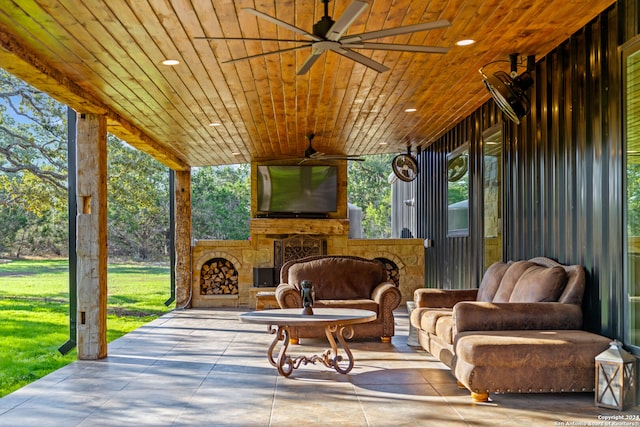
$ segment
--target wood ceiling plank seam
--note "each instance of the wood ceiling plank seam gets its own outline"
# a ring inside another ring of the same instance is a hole
[[[340,111],[343,108],[345,96],[347,90],[344,84],[340,84],[345,80],[338,73],[334,73],[332,83],[331,85],[327,85],[327,97],[330,101],[328,103],[329,107],[325,111],[325,118],[323,121],[324,125],[319,129],[323,134],[328,136],[332,140],[337,139],[339,132],[336,126],[337,119]],[[339,70],[344,67],[343,62],[349,61],[347,58],[339,57],[337,66]]]
[[[249,140],[253,147],[257,147],[254,151],[270,151],[262,136],[261,126],[256,117],[252,108],[251,90],[255,94],[255,86],[252,90],[253,80],[251,68],[247,62],[242,61],[237,63],[227,64],[221,64],[220,71],[225,77],[226,84],[234,96],[234,103],[237,107],[239,113],[243,117],[242,121],[247,133],[245,145]],[[224,37],[238,37],[243,36],[238,11],[240,7],[253,7],[254,3],[217,1],[214,5],[216,16],[219,16],[220,29]],[[212,49],[217,60],[225,59],[225,56],[215,53],[222,50],[228,53],[227,58],[246,56],[244,43],[232,41],[226,42],[211,42]],[[232,50],[241,54],[232,54]],[[243,119],[250,116],[250,120]]]
[[[415,127],[408,131],[399,131],[397,127],[390,126],[383,135],[382,139],[387,140],[390,146],[402,145],[406,147],[407,141],[413,141],[421,139],[420,131],[416,131]],[[429,12],[425,11],[425,15],[430,12],[433,20],[446,18],[448,13],[448,9],[458,10],[460,2],[447,2],[443,2],[438,5],[433,5],[435,10]],[[436,38],[440,40],[447,41],[446,31],[443,35],[435,36],[440,31],[429,31],[427,37]],[[398,108],[395,115],[401,115],[401,119],[393,119],[393,123],[406,123],[404,116],[404,111]],[[426,96],[426,92],[421,90],[420,85],[411,85],[407,88],[407,92],[424,92]],[[426,101],[414,98],[415,108],[423,109]],[[431,73],[428,77],[425,76],[424,80],[429,82],[430,85],[434,85],[437,80],[431,78],[435,73]],[[458,18],[454,19],[448,18],[452,22],[452,26],[459,25]],[[451,51],[445,55],[451,56]],[[428,43],[432,45],[437,43]],[[437,60],[442,61],[444,58]],[[453,42],[450,39],[449,43]]]
[[[194,140],[201,145],[212,137],[207,127],[207,118],[204,112],[210,104],[209,99],[194,73],[193,68],[198,66],[200,62],[191,43],[186,43],[182,48],[172,41],[166,43],[162,40],[189,39],[187,34],[181,22],[177,18],[177,13],[173,6],[156,2],[155,6],[148,2],[135,2],[136,9],[131,9],[132,14],[136,16],[141,25],[148,29],[148,33],[158,51],[162,53],[164,58],[178,58],[185,63],[169,69],[163,75],[170,87],[175,91],[176,99],[170,99],[171,105],[182,104],[184,109],[180,108],[183,116],[187,122],[195,124],[191,126],[192,131],[186,133]],[[193,152],[193,158],[199,158],[206,153]],[[225,150],[228,160],[232,159],[229,153]]]
[[[79,59],[79,61],[73,61],[69,58],[74,57],[78,57],[76,52],[77,52],[81,49],[72,49],[65,45],[61,45],[62,51],[68,51],[69,55],[65,61],[61,61],[59,62],[74,63],[78,64],[86,62],[86,60]],[[61,40],[65,40],[69,41],[75,38],[70,35],[61,38],[59,33],[57,37],[52,35],[52,40],[56,40],[57,43]],[[51,27],[65,28],[64,26],[60,25],[58,21],[54,20],[55,19],[51,18],[49,20]],[[33,42],[37,41],[39,42],[44,40],[44,37],[32,37]],[[104,94],[101,98],[98,94],[93,94],[98,99],[108,99],[110,98]],[[93,93],[94,91],[89,88],[81,86],[86,93]],[[130,110],[123,109],[120,113],[131,114],[133,113]],[[108,81],[103,81],[102,83],[106,88],[110,84]],[[127,98],[123,95],[120,95],[125,99]],[[131,106],[135,112],[137,110]],[[42,10],[44,13],[45,11],[43,8]],[[111,97],[114,96],[112,92]],[[59,10],[62,8],[58,8]]]
[[[261,118],[264,124],[262,137],[266,139],[269,146],[273,147],[274,143],[277,139],[277,129],[275,125],[276,121],[274,115],[274,105],[272,100],[272,96],[259,96],[259,102]],[[254,80],[255,91],[259,94],[271,94],[270,88],[270,84],[267,71],[270,58],[263,56],[258,58],[249,60]],[[255,24],[245,26],[241,25],[242,32],[244,37],[272,37],[276,25],[263,19],[255,18]],[[260,42],[245,42],[245,47],[249,55],[255,55],[267,52],[263,47],[264,43]],[[254,7],[258,10],[269,15],[273,15],[275,9],[273,3],[268,4],[264,2]],[[239,11],[239,15],[243,13],[249,15]]]
[[[382,124],[386,123],[385,119],[380,117],[384,114],[383,112],[391,108],[388,102],[388,98],[386,94],[393,90],[403,81],[398,78],[393,78],[390,74],[386,80],[378,79],[374,84],[375,89],[371,92],[376,94],[370,105],[366,106],[367,116],[363,127],[367,130],[366,138],[372,139],[376,139],[380,142],[387,142],[382,139],[377,139],[377,130]],[[406,72],[408,63],[394,65],[393,73],[402,75]],[[364,142],[365,146],[368,142],[364,139],[360,139],[361,143],[350,148],[354,152],[359,152]]]
[[[380,139],[388,141],[390,146],[395,146],[399,143],[406,146],[406,139],[413,140],[415,136],[410,136],[405,132],[398,130],[398,126],[389,126],[386,133]],[[412,100],[406,102],[405,107],[423,108],[424,101],[416,98],[411,92],[419,92],[422,88],[408,85],[402,94],[398,94],[399,99],[404,97],[405,92],[410,94],[407,98]],[[393,123],[405,125],[407,122],[406,116],[404,112],[404,108],[397,108],[393,116],[391,116],[391,122]],[[446,5],[443,2],[437,12],[431,12],[432,18],[436,20],[446,18],[442,15],[447,13]],[[409,66],[398,80],[399,82],[413,80],[412,76],[406,76],[414,68]],[[432,73],[429,75],[422,75],[422,81],[433,83],[430,77],[434,74]],[[431,35],[441,34],[443,30],[434,30],[426,32]],[[439,40],[441,39],[446,40],[446,32],[445,35],[435,36]],[[436,61],[445,61],[444,56],[435,58]],[[381,112],[385,117],[389,117],[391,113],[385,113]],[[458,20],[453,20],[452,25],[458,24]],[[431,13],[425,9],[423,14]],[[416,105],[407,105],[411,102]],[[398,61],[403,61],[402,56]],[[435,17],[434,13],[440,14]],[[444,55],[450,55],[450,52]]]
[[[390,126],[386,129],[385,134],[382,138],[387,139],[391,138],[391,134],[402,134],[406,135],[405,131],[398,130],[398,126]],[[417,105],[423,105],[427,102],[424,98],[428,99],[429,95],[428,91],[424,91],[422,99],[418,99],[415,101]],[[456,15],[456,18],[450,19],[453,23],[452,28],[456,29],[460,22],[459,15]],[[419,140],[421,132],[415,127],[411,129],[411,133],[416,134]],[[400,124],[400,123],[404,124],[407,123],[403,120],[396,120],[394,116],[393,123]],[[396,111],[396,114],[402,114],[401,108]],[[437,81],[435,81],[431,84],[437,86],[439,85]],[[443,10],[443,13],[448,13],[448,10]],[[451,51],[445,55],[452,55]],[[404,140],[400,142],[404,144]],[[402,139],[406,138],[403,135]],[[411,136],[410,139],[414,139]]]
[[[216,132],[221,140],[220,144],[226,144],[228,151],[241,151],[236,141],[249,140],[249,138],[244,138],[240,135],[248,136],[246,128],[239,129],[237,124],[241,123],[241,116],[237,111],[233,112],[227,108],[235,104],[229,85],[222,79],[215,77],[223,74],[216,61],[205,65],[204,60],[212,50],[209,43],[196,41],[192,38],[199,34],[197,27],[203,34],[205,25],[198,17],[202,15],[209,17],[214,13],[199,14],[190,1],[186,0],[191,5],[190,9],[185,2],[179,9],[184,10],[183,14],[176,10],[176,14],[187,17],[180,20],[185,23],[185,32],[191,28],[192,34],[188,34],[198,61],[192,61],[190,67],[195,68],[195,73],[201,76],[206,76],[210,78],[198,78],[202,85],[202,89],[206,94],[209,105],[209,112],[204,112],[208,122],[219,122],[221,126],[210,127],[211,131]],[[213,102],[211,94],[215,94],[217,102]],[[178,8],[175,1],[173,6]]]
[[[270,142],[272,147],[277,147],[279,156],[283,154],[282,144],[286,142],[286,136],[287,132],[285,115],[283,81],[278,77],[282,75],[280,58],[284,54],[275,54],[263,57],[265,62],[265,67],[267,79],[268,91],[271,95],[270,98],[271,108],[267,108],[266,111],[272,111],[272,116],[271,118],[273,125],[271,126],[274,131]],[[278,27],[274,25],[264,25],[258,28],[260,38],[278,38]],[[273,16],[277,16],[276,5],[274,1],[270,9]],[[278,42],[278,50],[281,44]],[[267,29],[270,31],[263,31]]]
[[[261,61],[259,58],[241,62],[246,62],[248,67],[251,71],[251,80],[245,79],[243,82],[244,91],[258,94],[251,108],[255,123],[260,135],[260,139],[261,143],[273,150],[273,137],[271,133],[273,126],[273,119],[269,120],[269,106],[265,104],[260,94],[265,93],[265,82],[268,83],[264,65],[264,56]],[[243,37],[260,37],[260,27],[270,25],[274,25],[245,12],[238,11],[238,19]],[[259,54],[263,52],[262,47],[258,42],[243,42],[247,55]],[[265,11],[266,5],[262,4],[256,5],[251,2],[241,4],[236,4],[237,9],[241,7],[250,7],[265,13],[270,13]]]
[[[340,106],[340,99],[334,98],[336,82],[338,78],[338,72],[342,59],[341,55],[336,57],[327,59],[333,72],[323,72],[319,104],[316,113],[313,131],[322,135],[324,139],[331,141],[334,139],[332,132],[328,131],[326,124],[329,120],[330,115]],[[323,122],[326,126],[321,126]]]
[[[364,77],[364,66],[353,63],[353,61],[349,61],[351,64],[342,65],[346,67],[351,67],[352,71],[349,73],[349,77],[346,81],[345,92],[343,99],[343,104],[347,106],[352,106],[357,96],[357,92],[361,82]],[[336,138],[341,141],[348,141],[348,138],[351,132],[351,124],[350,117],[352,116],[351,107],[347,107],[340,110],[340,111],[336,120],[338,132]]]
[[[236,142],[238,138],[233,138],[233,135],[239,135],[240,131],[235,125],[230,112],[227,108],[226,102],[234,103],[228,86],[214,77],[210,68],[204,64],[202,52],[211,52],[211,48],[205,49],[205,43],[195,43],[193,37],[200,33],[196,30],[194,35],[194,28],[198,28],[204,33],[204,28],[190,0],[172,1],[175,14],[183,25],[184,31],[193,51],[193,57],[189,56],[188,61],[189,67],[198,78],[198,83],[205,97],[207,108],[203,107],[203,113],[206,117],[207,124],[216,121],[220,122],[222,126],[209,127],[209,135],[214,132],[219,136],[218,148],[224,149],[228,152],[234,151],[239,152],[243,151]],[[223,90],[223,94],[212,81],[217,80]],[[214,72],[222,74],[216,63]],[[241,116],[236,114],[239,123]],[[203,76],[209,76],[209,78],[200,78]],[[234,129],[235,133],[229,130]]]
[[[308,143],[304,136],[310,132],[310,126],[308,122],[308,103],[307,96],[312,86],[311,76],[313,75],[311,71],[303,75],[296,75],[295,88],[295,99],[297,115],[297,128],[295,136],[296,140],[296,151],[298,155],[302,155]],[[312,34],[314,23],[320,20],[321,16],[317,14],[319,10],[317,1],[313,0],[304,3],[302,7],[296,7],[296,24]],[[295,67],[297,72],[310,55],[311,51],[297,51],[295,57]]]
[[[397,54],[393,59],[389,55],[385,55],[384,61],[387,65],[392,64],[391,70],[378,77],[374,82],[373,87],[378,83],[379,90],[376,91],[370,90],[363,102],[358,117],[362,124],[360,127],[365,130],[354,137],[347,148],[349,152],[358,154],[363,151],[363,147],[368,146],[368,141],[371,140],[373,130],[370,126],[371,121],[375,118],[375,114],[366,113],[366,117],[363,117],[363,111],[370,111],[374,109],[375,99],[378,99],[381,91],[385,83],[389,81],[391,75],[398,75],[398,59],[403,57]],[[404,25],[410,25],[419,22],[419,18],[424,14],[424,8],[417,10],[411,10],[411,5],[416,2],[404,3],[400,8],[396,3],[389,9],[387,23],[383,26],[386,28],[392,28]],[[408,43],[412,34],[403,36],[398,36],[388,41],[394,43]],[[390,16],[396,16],[392,23],[388,23]],[[372,105],[368,105],[369,98],[373,95],[374,99],[370,101]],[[406,11],[403,14],[402,10]]]
[[[146,74],[143,67],[137,67],[141,58],[135,59],[130,56],[117,58],[114,54],[113,59],[121,65],[122,69],[126,69],[130,76],[129,83],[123,82],[127,87],[147,105],[146,111],[140,111],[136,114],[130,111],[131,117],[146,117],[150,119],[163,109],[161,104],[157,103],[158,101],[155,96],[150,95],[146,97],[148,86],[145,88],[138,78],[133,78],[132,73],[141,76]],[[107,48],[105,49],[116,52],[120,51],[128,55],[133,49],[129,46],[122,45],[122,43],[113,32],[114,25],[103,30],[112,37],[114,45],[121,49]],[[95,25],[86,25],[97,31],[100,27],[100,22],[109,22],[110,18],[103,19],[97,15],[94,20],[97,21]],[[167,124],[162,120],[156,121],[153,126],[161,129]],[[100,35],[92,34],[95,40],[108,40],[108,37],[100,37]],[[86,22],[92,22],[85,12],[83,16]],[[111,65],[110,68],[117,72],[118,68]],[[126,58],[130,58],[131,62],[125,65]],[[138,44],[134,40],[132,44]],[[155,81],[154,77],[149,79]],[[185,133],[189,129],[184,129]],[[104,10],[99,8],[95,10]]]
[[[366,23],[368,26],[367,31],[372,31],[384,28],[393,28],[405,25],[417,23],[418,17],[414,12],[411,17],[411,2],[397,3],[392,5],[386,9],[386,14],[380,13],[380,16],[384,16],[384,21],[380,23],[376,23],[374,28],[371,27],[371,22]],[[366,131],[360,131],[355,135],[349,139],[349,144],[348,148],[350,152],[357,152],[360,146],[368,144],[373,139],[371,131],[367,124],[370,114],[366,112],[364,117],[363,111],[366,106],[367,109],[368,100],[370,96],[376,97],[375,92],[371,92],[372,85],[364,98],[357,116],[358,123],[353,129],[366,129]],[[384,51],[378,51],[379,58],[374,58],[388,66],[391,70],[380,75],[377,80],[388,82],[396,72],[397,59],[399,55]],[[384,41],[399,43],[403,43],[407,41],[410,35],[399,37],[395,37],[390,40],[375,40],[375,42]]]
[[[121,45],[109,29],[103,26],[101,22],[109,22],[116,18],[115,15],[108,17],[96,16],[90,11],[81,7],[75,8],[75,15],[69,11],[68,6],[63,6],[72,19],[79,17],[86,23],[93,23],[90,25],[84,24],[82,28],[88,28],[99,33],[92,33],[87,29],[87,37],[83,44],[92,39],[106,51],[115,52],[120,51],[125,53],[130,58],[128,54],[129,49]],[[140,83],[136,87],[132,87],[120,78],[115,78],[118,80],[130,90],[130,95],[121,94],[125,99],[138,97],[147,107],[146,111],[139,110],[135,111],[128,110],[121,112],[133,117],[145,117],[152,122],[154,127],[161,129],[165,126],[164,121],[159,118],[154,120],[157,115],[156,111],[163,108],[160,104],[156,105],[149,105],[149,102],[155,103],[156,99],[152,96],[148,97],[135,95],[132,94],[143,94],[147,92]],[[143,70],[137,67],[137,61],[132,58],[131,64],[121,65],[120,70],[114,63],[109,64],[96,58],[96,63],[100,63],[114,73],[120,71],[126,74],[137,69],[141,74],[145,74]],[[110,40],[112,40],[113,46],[117,46],[121,49],[114,49],[104,45]],[[122,58],[118,59],[112,55],[112,57],[116,63],[120,64]],[[103,11],[106,9],[97,8],[96,11]],[[103,33],[100,32],[100,28],[104,29]],[[131,82],[136,82],[132,77]],[[188,128],[183,130],[187,132]]]
[[[333,139],[337,143],[341,143],[341,150],[345,151],[354,132],[353,121],[349,119],[353,116],[353,107],[360,94],[364,79],[368,70],[371,79],[371,72],[375,72],[366,67],[351,60],[341,60],[340,66],[350,70],[341,105],[347,105],[350,107],[340,109],[346,113],[336,116],[336,128],[340,130]],[[388,12],[379,12],[375,5],[365,12],[367,20],[357,21],[349,28],[348,34],[358,34],[366,31],[377,30],[383,26]],[[344,123],[341,126],[340,122]]]
[[[17,76],[43,91],[43,86],[48,87],[46,91],[60,102],[68,105],[77,111],[101,114],[106,114],[109,120],[118,115],[94,95],[88,92],[74,81],[65,77],[62,72],[43,62],[40,56],[19,44],[17,40],[10,38],[9,33],[5,32],[2,37],[2,47],[10,49],[7,51],[20,50],[23,56],[19,60],[36,70],[37,76],[30,72],[29,77],[22,74]],[[177,170],[184,170],[188,163],[178,152],[169,147],[163,147],[151,137],[138,130],[135,140],[131,138],[124,139],[124,132],[114,134],[140,149],[148,153],[166,165]],[[57,96],[51,88],[53,80],[58,87],[63,87],[70,95],[57,92]],[[17,70],[13,66],[5,67],[15,74]],[[79,96],[78,100],[70,100],[74,96]],[[12,64],[17,65],[18,61],[13,59]],[[38,76],[47,75],[46,79]]]
[[[278,147],[281,153],[285,155],[292,155],[291,147],[295,142],[295,104],[292,105],[292,99],[288,94],[292,92],[290,89],[295,78],[293,63],[295,56],[290,54],[286,55],[277,55],[278,63],[278,67],[280,74],[280,96],[282,100],[282,113],[283,117],[281,125],[284,131],[279,137],[278,143]],[[295,26],[295,9],[292,1],[284,2],[280,0],[276,18]],[[287,30],[278,27],[276,30],[276,38],[281,39],[287,37]],[[277,48],[282,49],[290,44],[279,44]]]
[[[397,2],[391,5],[384,5],[379,8],[375,8],[372,10],[366,23],[357,28],[352,29],[354,34],[365,32],[379,30],[383,28],[390,28],[398,26],[398,23],[391,17],[398,12],[394,11],[399,3],[402,7],[402,2]],[[359,110],[353,107],[357,104],[352,102],[348,117],[352,124],[349,128],[349,132],[343,138],[345,146],[351,148],[352,141],[361,133],[361,127],[357,125],[357,120],[360,114]],[[376,51],[370,57],[379,62],[384,62],[384,52],[377,52],[382,58],[376,57]],[[366,98],[366,94],[360,92],[363,85],[362,79],[358,87],[358,92],[362,98]],[[363,72],[362,77],[366,75]]]
[[[216,63],[210,65],[216,68],[212,71],[211,67],[207,67],[209,75],[220,92],[223,89],[228,88],[224,92],[223,102],[233,124],[239,131],[239,135],[246,144],[250,143],[256,152],[267,152],[266,146],[260,138],[256,139],[255,135],[259,135],[256,125],[255,120],[243,120],[243,112],[249,111],[249,102],[244,91],[241,80],[238,74],[238,68],[232,64],[226,65],[217,63],[219,56],[216,51],[224,50],[228,51],[226,57],[231,57],[227,43],[218,42],[220,43],[207,42],[216,59]],[[209,27],[205,24],[211,19],[215,19],[218,25],[221,35],[225,35],[222,22],[228,23],[231,21],[238,22],[234,4],[229,5],[223,2],[219,6],[218,2],[211,2],[210,4],[215,10],[210,14],[199,7],[195,10],[201,11],[196,15],[206,17],[207,21],[204,22],[200,19],[203,30]],[[233,20],[224,14],[220,15],[219,11],[225,11],[230,8],[233,9]],[[219,71],[220,75],[225,76],[225,79],[215,78],[211,73],[215,71]],[[229,104],[233,104],[236,108],[233,113],[228,109]],[[238,26],[236,36],[241,31]],[[235,125],[240,122],[243,126]],[[200,7],[200,1],[196,4]],[[225,57],[223,53],[221,56]]]

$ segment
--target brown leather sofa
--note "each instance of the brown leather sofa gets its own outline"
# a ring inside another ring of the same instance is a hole
[[[411,323],[417,330],[420,345],[451,368],[459,383],[470,391],[475,401],[487,401],[490,393],[530,392],[593,391],[595,383],[595,356],[609,347],[610,339],[581,330],[582,324],[581,304],[585,286],[585,271],[580,265],[564,266],[548,258],[540,257],[529,260],[494,264],[488,268],[478,289],[458,290],[418,289],[414,295],[415,309],[411,314]]]
[[[401,302],[401,292],[392,282],[387,281],[387,270],[381,262],[353,256],[335,256],[319,255],[286,262],[281,269],[280,282],[276,289],[276,298],[281,308],[302,308],[302,298],[300,292],[300,281],[311,280],[315,296],[314,307],[325,307],[367,309],[377,313],[377,319],[371,322],[354,325],[354,338],[365,338],[380,337],[383,342],[389,342],[394,333],[394,320],[393,311]],[[324,328],[313,327],[293,328],[290,337],[290,342],[298,342],[299,338],[317,338],[325,336]]]

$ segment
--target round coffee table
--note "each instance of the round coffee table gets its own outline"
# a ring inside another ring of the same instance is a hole
[[[377,318],[377,314],[369,310],[333,308],[313,308],[313,315],[302,315],[302,308],[288,308],[271,310],[257,311],[241,314],[240,318],[242,322],[268,325],[268,333],[276,335],[267,352],[268,359],[271,365],[277,368],[280,374],[287,377],[302,364],[315,364],[319,362],[343,374],[350,372],[354,365],[354,359],[346,341],[354,335],[351,325],[370,322]],[[289,344],[289,327],[323,326],[331,348],[326,350],[323,354],[310,356],[291,356],[286,354]],[[346,355],[346,367],[340,366],[345,358],[339,354],[338,346],[334,334]],[[279,342],[282,342],[277,359],[273,357],[274,350]]]

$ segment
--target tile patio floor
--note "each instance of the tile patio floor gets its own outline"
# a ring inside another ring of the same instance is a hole
[[[194,309],[172,312],[111,343],[108,358],[98,361],[77,361],[5,397],[0,400],[0,426],[287,426],[489,426],[640,425],[640,420],[627,419],[640,415],[640,406],[621,412],[595,407],[592,393],[492,395],[493,401],[488,403],[473,403],[467,392],[458,388],[447,367],[425,352],[407,345],[408,319],[404,307],[396,312],[396,335],[389,345],[373,341],[352,343],[356,366],[348,375],[341,375],[320,365],[301,366],[288,378],[281,377],[266,359],[266,350],[273,338],[264,326],[241,323],[237,316],[246,309]],[[322,340],[302,340],[302,346],[290,346],[290,354],[311,354],[321,352],[326,346]],[[603,418],[614,415],[628,418],[612,422]]]

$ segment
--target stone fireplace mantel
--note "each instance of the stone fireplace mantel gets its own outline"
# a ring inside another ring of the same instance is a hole
[[[349,219],[324,219],[302,218],[252,218],[250,224],[250,231],[252,235],[295,235],[304,234],[319,235],[342,236],[348,236],[349,232]]]

